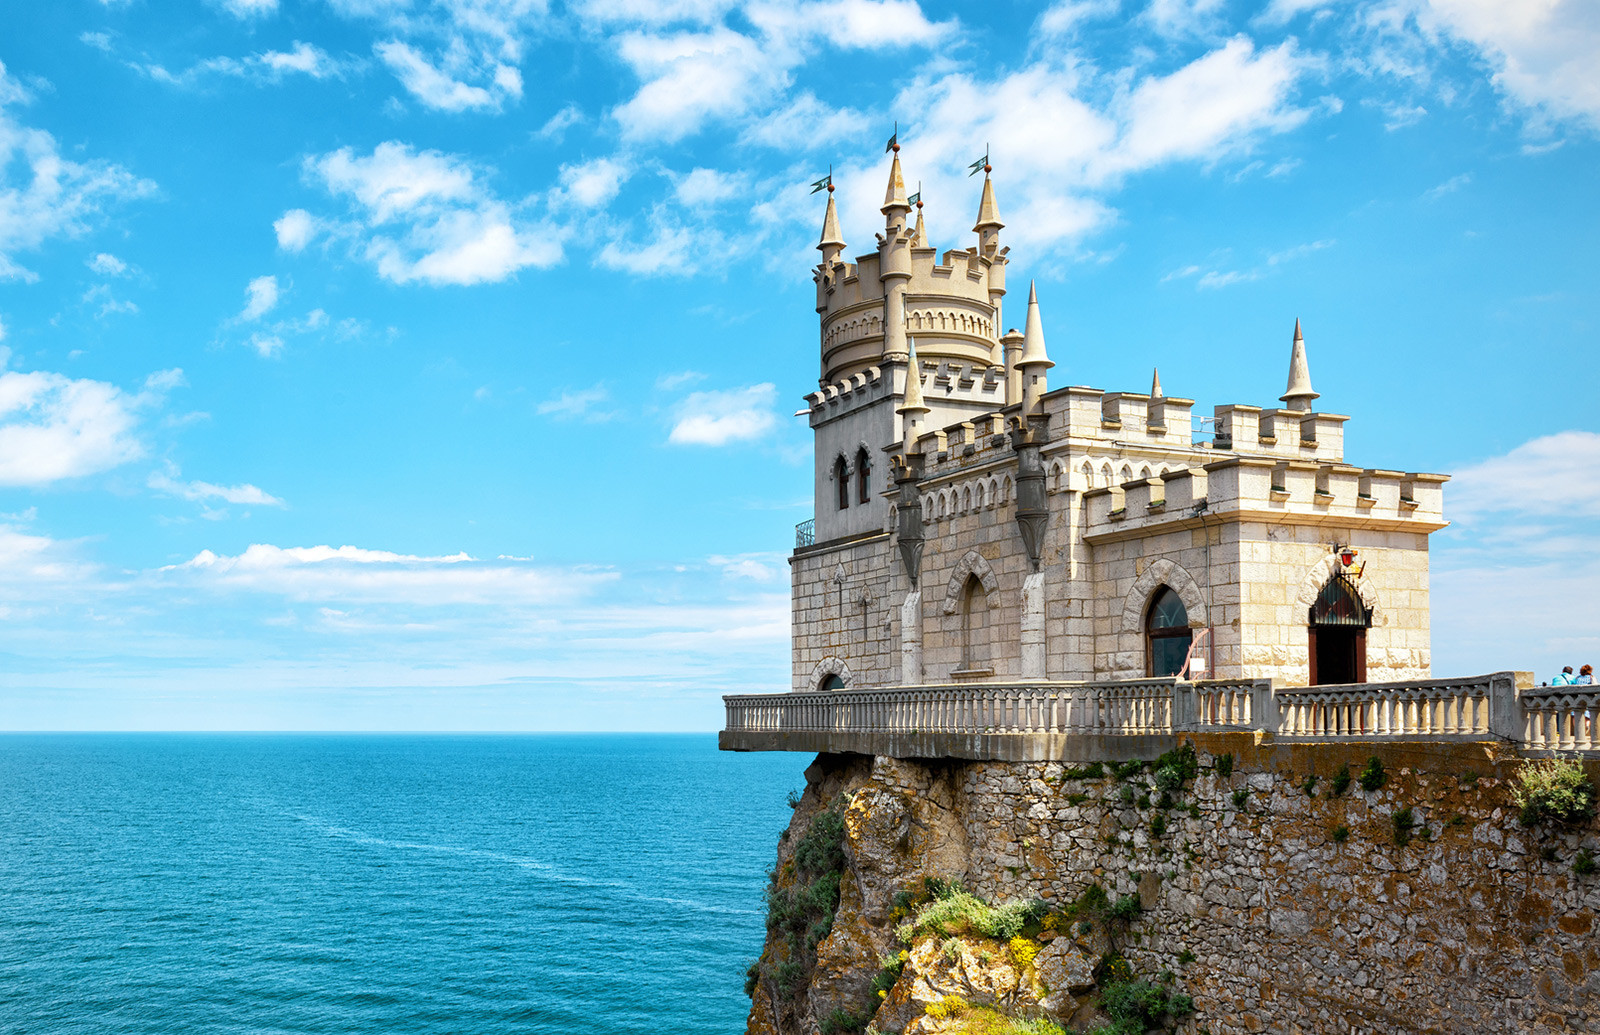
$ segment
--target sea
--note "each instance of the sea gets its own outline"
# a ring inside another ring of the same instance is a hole
[[[17,734],[0,736],[0,1033],[429,1033],[602,1035],[742,1032],[749,1009],[742,982],[765,937],[762,888],[810,755],[718,753],[714,735],[403,735]]]

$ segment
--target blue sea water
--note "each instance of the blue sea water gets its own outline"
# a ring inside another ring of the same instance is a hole
[[[742,1031],[749,1004],[742,991],[745,967],[762,947],[764,875],[809,755],[718,753],[711,735],[346,736],[268,735],[0,735],[0,1031],[7,1033],[731,1033]]]

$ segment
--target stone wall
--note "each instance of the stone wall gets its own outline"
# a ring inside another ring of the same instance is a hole
[[[1151,773],[1074,777],[1059,763],[920,762],[844,755],[819,755],[779,857],[779,877],[798,837],[824,808],[844,808],[846,865],[837,915],[801,993],[790,1000],[764,979],[754,989],[750,1033],[811,1033],[835,1011],[876,1011],[873,1030],[915,1033],[955,1030],[926,1010],[951,993],[1013,1015],[1045,1015],[1081,1028],[1100,1018],[1087,967],[1114,946],[1141,976],[1169,975],[1170,986],[1193,997],[1196,1012],[1177,1026],[1190,1033],[1592,1032],[1600,1029],[1600,948],[1595,941],[1600,875],[1578,875],[1579,850],[1600,856],[1595,823],[1579,829],[1523,828],[1508,793],[1521,759],[1495,744],[1281,745],[1246,734],[1196,735],[1200,774],[1173,794],[1173,808],[1157,809]],[[989,901],[1041,897],[1061,906],[1097,883],[1112,897],[1137,895],[1143,910],[1109,947],[1104,933],[1046,932],[1038,958],[1030,962],[978,937],[904,946],[893,931],[905,917],[894,896],[932,876],[956,878]],[[1372,756],[1386,767],[1386,783],[1370,794],[1353,782],[1341,796],[1329,792],[1341,765],[1357,775]],[[885,959],[904,948],[909,959],[881,998],[870,986]],[[1394,816],[1407,807],[1416,821],[1408,844],[1397,844]],[[781,939],[769,938],[762,960],[777,963],[786,954]],[[1224,755],[1233,761],[1228,776],[1217,765]]]

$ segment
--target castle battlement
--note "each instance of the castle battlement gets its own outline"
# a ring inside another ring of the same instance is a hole
[[[1049,386],[1051,368],[1037,292],[1030,288],[1023,330],[1000,333],[1007,261],[992,181],[984,180],[974,247],[937,252],[926,241],[920,210],[912,227],[897,154],[892,163],[877,252],[845,264],[834,202],[829,197],[816,272],[822,378],[806,400],[817,447],[815,532],[793,556],[794,688],[924,686],[929,684],[1132,679],[1172,676],[1275,680],[1286,687],[1429,677],[1428,536],[1445,526],[1441,475],[1359,466],[1344,458],[1344,414],[1317,412],[1304,336],[1295,322],[1286,389],[1275,406],[1227,404],[1198,419],[1194,400],[1165,394],[1157,373],[1146,392]]]

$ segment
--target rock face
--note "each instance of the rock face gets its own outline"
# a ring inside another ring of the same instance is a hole
[[[770,931],[753,999],[748,1032],[787,1035],[862,1029],[919,1035],[970,1030],[962,1009],[1050,1020],[1080,1031],[1106,1022],[1095,976],[1114,949],[1138,977],[1161,977],[1194,1000],[1195,1014],[1174,1022],[1180,1031],[1222,1033],[1600,1032],[1600,945],[1595,940],[1600,874],[1582,873],[1589,855],[1600,857],[1600,828],[1521,827],[1507,787],[1521,760],[1486,744],[1272,745],[1245,734],[1196,735],[1199,775],[1168,791],[1168,808],[1152,770],[1095,776],[1054,763],[929,762],[837,755],[819,755],[779,856],[779,875],[818,814],[842,811],[844,867],[832,929],[790,969],[786,988],[769,975],[793,954],[784,938]],[[1095,884],[1133,909],[1111,944],[1104,927],[1050,920],[1055,928],[1011,942],[970,931],[899,937],[927,877],[958,881],[989,902],[1043,899],[1061,911]],[[1385,767],[1382,787],[1331,793],[1340,766],[1357,775],[1374,755]]]

